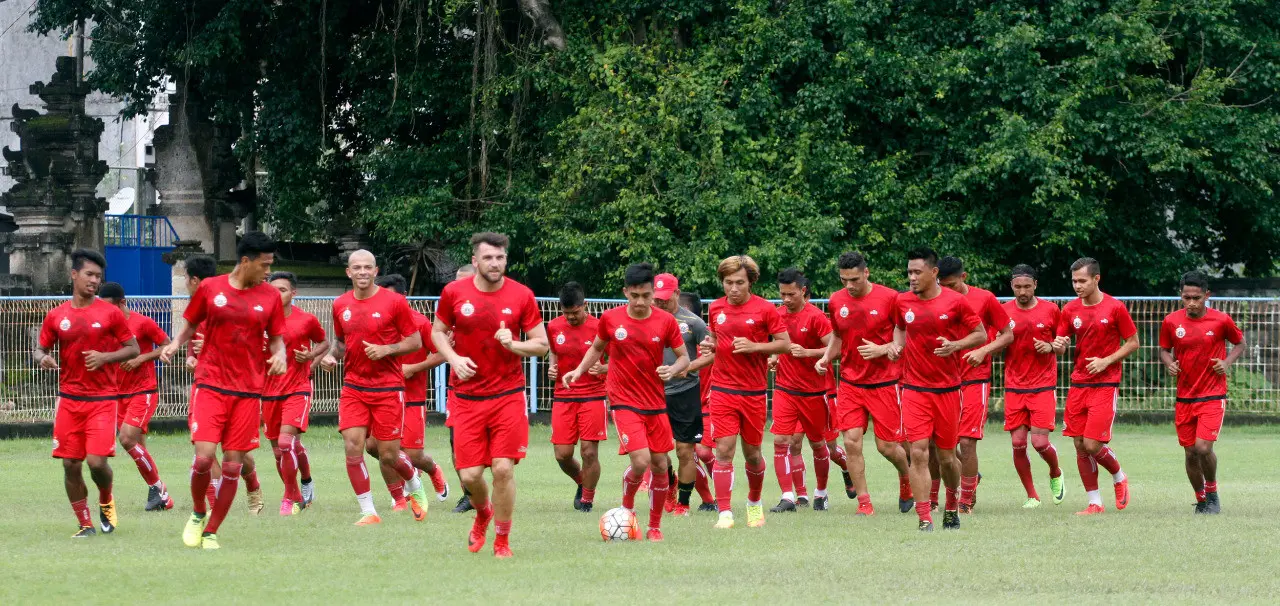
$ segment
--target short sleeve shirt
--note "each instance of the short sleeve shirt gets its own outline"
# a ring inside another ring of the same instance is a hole
[[[69,301],[57,306],[45,316],[39,335],[39,344],[45,351],[57,347],[60,371],[59,378],[59,393],[70,397],[107,399],[119,396],[118,376],[119,368],[117,364],[106,364],[93,371],[86,369],[84,353],[91,351],[109,353],[117,351],[133,338],[123,313],[116,306],[96,298],[90,305],[78,309]]]

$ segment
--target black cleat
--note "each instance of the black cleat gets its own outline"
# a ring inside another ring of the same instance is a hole
[[[922,532],[933,532],[934,528],[932,521],[920,520],[918,530]]]
[[[960,518],[958,512],[954,511],[945,511],[944,513],[943,526],[944,530],[956,530],[960,529]]]
[[[163,506],[163,502],[161,501],[159,488],[155,486],[148,486],[148,495],[145,504],[144,511],[153,511],[161,509]]]
[[[71,537],[74,539],[82,539],[94,537],[97,533],[96,529],[92,526],[85,526],[79,528],[78,532]]]
[[[809,497],[802,495],[803,496],[798,496],[795,502],[795,506],[803,508],[809,507],[810,503]]]
[[[697,511],[700,512],[705,512],[718,513],[718,506],[714,503],[703,503],[699,505]]]
[[[577,507],[578,511],[585,513],[591,513],[593,506],[593,502],[582,502]]]
[[[1206,493],[1205,510],[1206,514],[1214,515],[1222,513],[1221,512],[1219,497],[1217,492],[1213,492],[1209,493]]]
[[[915,501],[910,499],[905,500],[903,499],[899,499],[899,508],[900,512],[904,514],[908,513],[914,509],[915,505]]]
[[[460,498],[456,506],[452,511],[454,513],[465,513],[474,510],[474,507],[471,503],[469,495],[464,494],[464,496]]]
[[[782,499],[777,505],[769,510],[772,513],[795,512],[797,509],[797,503],[784,499]]]
[[[1198,515],[1206,514],[1206,503],[1198,501],[1195,505],[1194,513]]]
[[[815,497],[813,501],[813,511],[828,511],[828,497],[823,496],[821,497]]]
[[[103,534],[111,534],[116,528],[112,520],[114,516],[114,499],[110,504],[100,505],[100,529]]]
[[[581,500],[583,489],[580,483],[577,487],[575,496],[573,500],[573,506],[575,510],[581,511],[582,501]]]

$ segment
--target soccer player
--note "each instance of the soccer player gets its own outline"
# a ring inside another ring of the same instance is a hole
[[[977,445],[983,436],[987,418],[992,372],[991,356],[1005,349],[1014,340],[1008,316],[1001,304],[992,292],[966,283],[968,276],[961,259],[953,256],[942,257],[938,264],[938,275],[941,285],[962,295],[987,329],[987,338],[982,346],[960,353],[964,362],[961,386],[963,403],[960,421],[960,438],[958,452],[961,468],[960,513],[971,513],[976,500],[976,490],[980,478]]]
[[[62,459],[66,491],[80,528],[73,538],[88,538],[96,534],[87,502],[88,490],[84,481],[82,467],[86,462],[99,493],[100,521],[103,534],[113,532],[118,523],[112,491],[113,473],[107,458],[114,455],[118,390],[117,363],[139,356],[139,348],[121,311],[111,304],[96,298],[107,263],[98,252],[79,249],[71,254],[72,299],[50,310],[43,320],[33,357],[42,370],[59,370],[59,386],[54,425],[52,457]],[[59,349],[57,359],[50,353],[55,346]]]
[[[806,435],[813,449],[817,484],[813,502],[814,511],[828,510],[827,484],[831,456],[825,440],[826,431],[830,424],[825,396],[826,386],[824,377],[818,374],[810,359],[822,357],[831,339],[831,323],[821,311],[805,299],[806,278],[797,268],[792,267],[779,272],[777,279],[783,304],[778,308],[791,342],[788,352],[777,356],[777,367],[773,403],[774,465],[782,496],[779,504],[769,510],[774,513],[797,511],[792,468],[793,459],[799,461],[799,475],[803,479],[803,460],[798,451]]]
[[[333,342],[329,351],[321,360],[322,369],[332,370],[340,357],[344,363],[343,387],[339,397],[339,431],[343,437],[347,473],[361,511],[357,527],[382,523],[374,505],[364,454],[367,436],[376,440],[378,459],[391,494],[396,497],[406,493],[413,518],[420,522],[426,519],[429,505],[423,485],[411,463],[399,455],[405,411],[404,399],[405,381],[399,358],[422,348],[422,339],[405,298],[374,283],[378,270],[374,254],[362,249],[349,255],[346,272],[354,289],[338,297],[332,307]]]
[[[471,243],[477,275],[472,279],[456,281],[445,286],[439,301],[432,333],[433,342],[449,362],[454,378],[450,418],[455,432],[454,459],[477,514],[468,538],[468,549],[474,554],[484,547],[489,522],[495,519],[494,555],[499,558],[512,557],[509,540],[516,494],[513,466],[526,455],[528,444],[528,426],[525,376],[521,358],[544,356],[550,348],[536,299],[529,288],[505,276],[509,239],[503,234],[484,232],[473,235]],[[484,475],[485,467],[492,469],[492,504]],[[522,331],[526,340],[516,339]],[[450,332],[457,345],[450,343]]]
[[[677,487],[676,493],[668,492],[668,511],[677,516],[689,516],[691,494],[696,487],[705,505],[713,501],[705,474],[701,472],[696,450],[706,430],[703,423],[702,394],[700,371],[712,363],[713,359],[709,357],[694,360],[683,370],[665,383],[666,415],[670,421],[678,462],[678,470],[673,474]],[[663,272],[654,279],[654,305],[675,318],[689,357],[696,358],[699,344],[707,337],[708,329],[702,318],[680,305],[679,279],[672,274]],[[677,363],[677,352],[666,349],[662,363],[668,367]]]
[[[443,363],[444,359],[435,349],[430,340],[431,321],[423,314],[410,307],[410,313],[423,341],[423,347],[402,357],[400,361],[405,383],[405,409],[402,430],[400,457],[408,457],[409,463],[429,476],[438,502],[448,499],[449,487],[443,470],[425,450],[425,416],[427,392],[428,372]],[[400,273],[377,277],[376,285],[407,297],[408,283]],[[376,451],[375,439],[366,438],[366,450],[372,453]],[[401,490],[399,509],[408,507]],[[392,477],[384,477],[392,483]]]
[[[562,288],[559,296],[562,315],[549,322],[546,329],[550,339],[548,378],[554,384],[551,439],[556,460],[561,470],[576,483],[576,492],[573,502],[575,510],[591,512],[601,471],[598,456],[598,444],[607,438],[607,418],[605,377],[608,365],[598,361],[575,384],[567,385],[557,380],[576,368],[594,342],[599,320],[586,311],[584,289],[576,282],[568,282]],[[581,450],[581,464],[574,457],[575,444]]]
[[[247,232],[237,245],[238,262],[232,273],[203,280],[184,311],[185,328],[162,351],[160,358],[167,363],[202,327],[205,340],[195,372],[195,386],[191,397],[189,426],[195,454],[191,472],[192,515],[184,528],[183,541],[188,547],[220,548],[217,533],[234,500],[246,453],[258,448],[262,395],[266,374],[282,374],[286,368],[283,338],[284,322],[280,295],[264,281],[273,262],[277,244],[261,232]],[[205,496],[219,443],[223,451],[222,474],[213,511],[206,510]],[[264,342],[268,346],[270,357],[262,355]]]
[[[623,291],[628,303],[605,312],[599,320],[597,334],[591,347],[575,369],[565,374],[562,383],[566,386],[574,384],[607,352],[611,363],[606,382],[611,409],[620,440],[619,454],[629,455],[631,470],[624,480],[623,507],[634,511],[635,497],[647,469],[652,475],[647,539],[655,542],[663,540],[661,521],[669,485],[669,453],[673,448],[672,426],[665,411],[668,405],[663,385],[684,371],[689,365],[689,356],[677,320],[670,314],[654,307],[654,270],[649,263],[632,264],[625,270]],[[664,353],[670,350],[676,358],[673,365],[664,364]]]
[[[758,264],[748,255],[735,255],[721,261],[716,270],[726,295],[710,304],[710,333],[700,346],[703,355],[715,355],[710,400],[712,432],[716,444],[713,477],[719,514],[715,528],[730,529],[734,524],[732,509],[733,460],[739,435],[742,443],[748,482],[747,513],[749,527],[762,527],[765,523],[764,511],[761,501],[766,465],[761,453],[767,402],[767,366],[769,357],[790,351],[791,342],[780,314],[772,304],[750,291],[761,275]]]
[[[1012,269],[1011,287],[1016,298],[1002,305],[1010,318],[1014,341],[1005,351],[1005,430],[1011,433],[1014,466],[1027,494],[1023,508],[1039,507],[1040,502],[1034,483],[1027,451],[1029,433],[1031,445],[1049,467],[1050,489],[1054,504],[1061,504],[1066,493],[1056,449],[1049,438],[1055,427],[1057,367],[1057,354],[1052,346],[1061,313],[1057,305],[1036,297],[1037,273],[1031,266],[1020,264]]]
[[[120,445],[133,460],[148,489],[145,511],[156,511],[172,509],[174,503],[160,477],[157,465],[145,446],[149,422],[158,407],[158,387],[154,361],[159,358],[160,348],[169,343],[169,337],[152,319],[140,313],[133,313],[127,307],[123,286],[114,282],[106,282],[99,288],[98,297],[119,308],[125,316],[128,328],[139,346],[139,355],[120,363],[117,373],[117,386],[119,393],[116,424]]]
[[[463,493],[452,512],[457,513],[463,513],[474,510],[470,500],[470,492],[463,485]],[[473,279],[476,273],[475,266],[468,263],[458,268],[455,273],[455,281],[468,280]],[[450,455],[454,452],[454,431],[448,413],[448,405],[451,399],[446,395],[446,420],[445,424],[449,431]],[[452,372],[446,378],[447,392],[451,390]],[[461,473],[455,466],[455,472],[461,484]]]
[[[286,353],[287,371],[280,375],[269,375],[266,379],[262,401],[262,413],[264,432],[271,444],[278,472],[285,487],[279,512],[283,516],[293,515],[311,504],[314,495],[309,474],[303,476],[305,491],[299,486],[298,451],[301,447],[301,434],[307,431],[313,392],[311,378],[313,362],[325,354],[329,348],[325,331],[316,317],[292,304],[296,291],[297,277],[291,272],[274,272],[268,278],[268,283],[279,293],[284,317],[283,337]]]
[[[1064,415],[1064,435],[1074,438],[1078,467],[1090,504],[1077,515],[1095,515],[1105,512],[1098,488],[1098,465],[1112,474],[1117,510],[1123,510],[1129,503],[1128,480],[1109,444],[1114,421],[1122,372],[1122,361],[1139,349],[1136,326],[1124,304],[1100,290],[1100,266],[1096,260],[1085,256],[1071,265],[1072,286],[1079,297],[1067,303],[1062,310],[1054,342],[1057,352],[1065,351],[1073,335],[1076,339],[1075,360]]]
[[[1227,393],[1227,374],[1231,366],[1246,350],[1243,333],[1228,314],[1208,307],[1210,293],[1208,276],[1199,270],[1185,273],[1180,282],[1183,309],[1170,314],[1163,320],[1160,335],[1160,357],[1168,372],[1176,378],[1177,388],[1175,411],[1175,423],[1179,442],[1185,452],[1185,467],[1197,500],[1195,512],[1202,514],[1219,514],[1220,508],[1216,476],[1217,458],[1213,448],[1223,422]],[[1233,344],[1230,353],[1226,347],[1227,343]]]
[[[931,444],[935,448],[946,493],[943,529],[957,529],[961,526],[958,512],[959,464],[954,451],[959,439],[959,424],[962,405],[961,386],[963,362],[959,353],[979,346],[986,341],[986,334],[981,321],[963,297],[954,291],[942,288],[938,282],[938,256],[932,249],[918,248],[908,253],[908,278],[910,290],[897,296],[894,318],[894,345],[889,352],[891,358],[902,357],[902,411],[906,436],[910,446],[910,474],[913,494],[924,494],[930,486],[929,458]],[[928,501],[916,501],[916,508],[919,519],[919,530],[931,532],[934,528]]]
[[[839,359],[839,382],[836,407],[837,427],[842,433],[853,489],[859,502],[857,515],[874,515],[874,509],[866,482],[863,439],[869,424],[874,424],[874,438],[878,452],[896,468],[899,479],[899,511],[909,513],[914,502],[906,452],[904,448],[903,413],[899,393],[900,364],[895,361],[894,318],[898,293],[892,289],[870,281],[866,259],[861,252],[842,253],[836,262],[843,287],[829,297],[828,314],[834,330],[826,352],[814,367],[819,373],[829,373],[831,364]]]

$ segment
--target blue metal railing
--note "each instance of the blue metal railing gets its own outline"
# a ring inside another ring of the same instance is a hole
[[[119,215],[107,215],[104,224],[104,242],[106,246],[114,246],[148,248],[173,248],[179,236],[167,216]]]

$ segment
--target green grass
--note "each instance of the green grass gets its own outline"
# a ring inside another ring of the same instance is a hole
[[[1121,427],[1113,444],[1131,480],[1133,502],[1125,512],[1114,512],[1109,488],[1103,488],[1108,514],[1087,519],[1071,515],[1085,503],[1069,441],[1055,434],[1069,488],[1065,504],[1020,510],[1024,497],[1009,459],[1007,436],[992,425],[980,451],[984,473],[978,509],[959,532],[917,533],[914,516],[895,511],[896,482],[885,460],[868,456],[869,481],[879,514],[857,520],[835,474],[834,512],[771,515],[764,529],[739,528],[715,532],[713,514],[666,520],[664,544],[601,543],[595,516],[571,510],[571,483],[554,464],[546,427],[534,427],[530,458],[516,469],[520,492],[513,533],[514,560],[496,561],[488,548],[474,556],[463,547],[471,515],[455,515],[438,503],[425,524],[414,523],[407,513],[391,515],[383,488],[374,486],[384,523],[380,527],[354,528],[357,510],[344,470],[340,440],[331,427],[318,427],[306,437],[318,485],[316,506],[298,517],[283,520],[275,514],[281,489],[266,449],[257,452],[268,507],[261,517],[248,516],[240,499],[219,534],[223,549],[208,553],[183,547],[180,536],[190,498],[186,486],[191,453],[184,435],[154,436],[151,447],[179,505],[168,513],[142,513],[145,490],[129,459],[114,458],[120,527],[115,534],[80,542],[69,539],[76,526],[63,492],[60,466],[49,457],[47,440],[0,441],[0,561],[4,562],[0,603],[65,602],[161,602],[352,603],[373,598],[387,604],[411,601],[581,603],[891,602],[947,600],[953,602],[1272,602],[1280,593],[1277,506],[1280,496],[1280,444],[1275,427],[1228,428],[1219,447],[1223,515],[1196,518],[1172,427]],[[617,505],[623,458],[607,455],[597,510]],[[1046,467],[1033,455],[1033,467],[1043,495],[1047,493]],[[741,507],[746,485],[740,462],[735,506]],[[444,433],[433,427],[427,440],[443,452]],[[779,494],[770,472],[765,500],[774,503]]]

